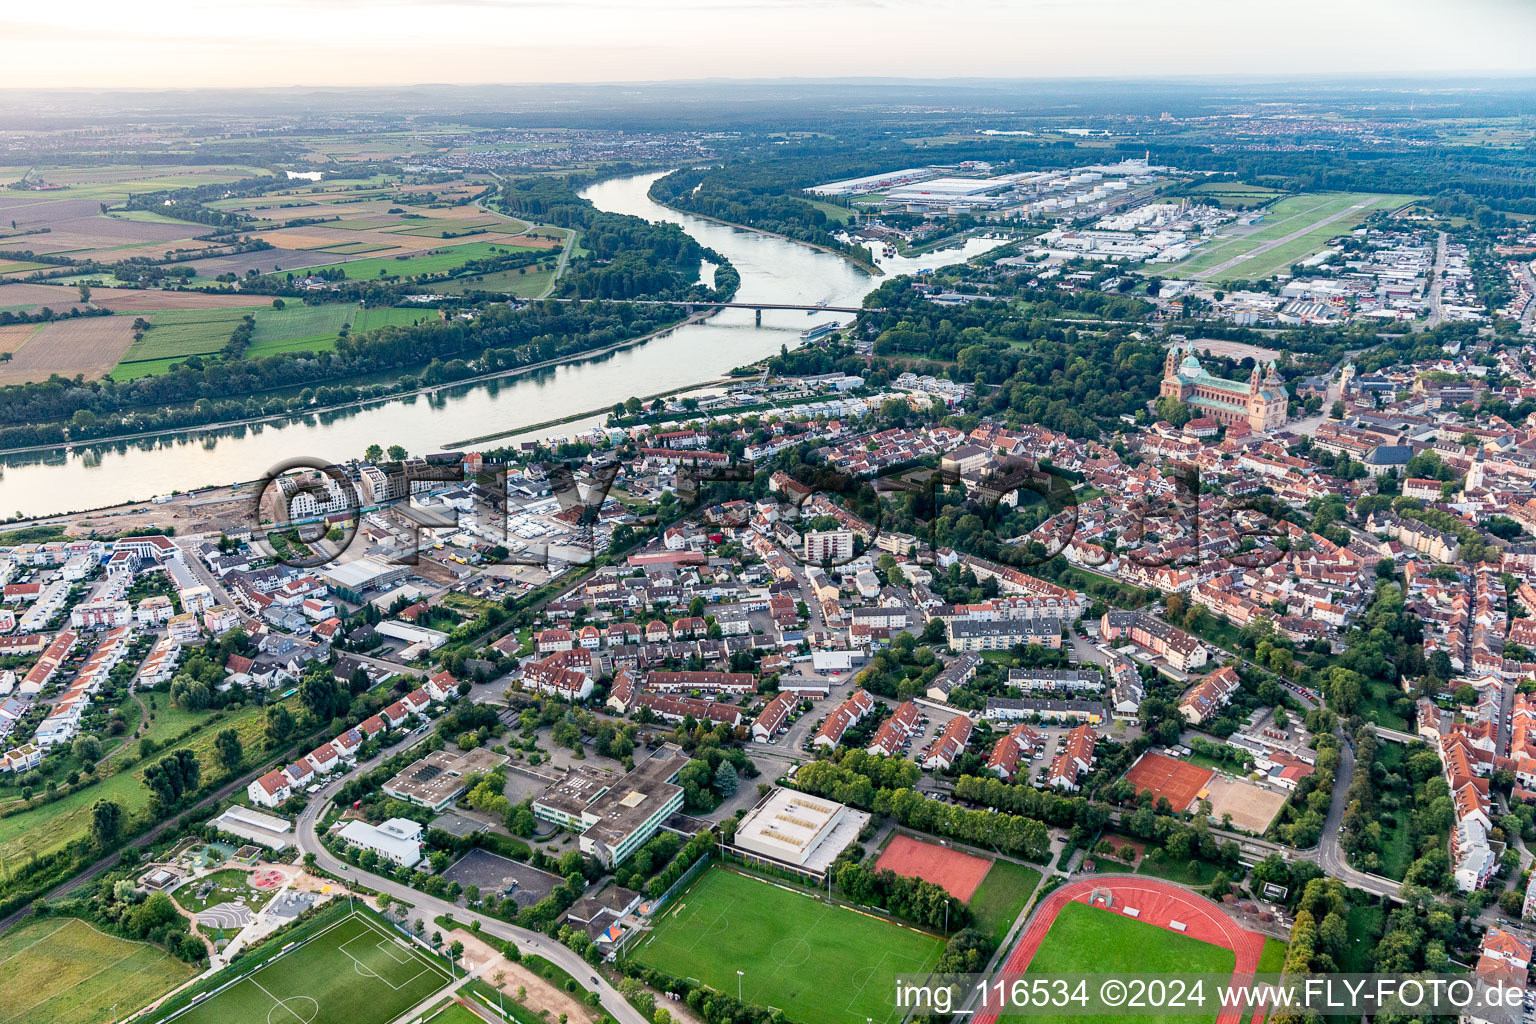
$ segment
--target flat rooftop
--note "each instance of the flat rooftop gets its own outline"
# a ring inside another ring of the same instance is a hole
[[[743,818],[736,834],[735,844],[756,853],[817,872],[825,871],[845,847],[855,839],[871,816],[836,802],[786,789],[778,789]]]
[[[571,768],[563,778],[551,784],[545,792],[537,798],[537,802],[559,813],[578,819],[593,802],[620,780],[623,776],[585,766],[578,765]]]
[[[636,831],[683,789],[670,781],[690,760],[678,745],[669,743],[657,748],[649,757],[620,779],[585,810],[587,814],[596,816],[598,820],[586,831],[611,848],[617,846]]]
[[[466,788],[469,776],[492,769],[505,761],[501,756],[484,750],[475,750],[465,754],[454,754],[442,749],[431,753],[408,766],[385,784],[382,789],[390,795],[406,801],[431,808],[441,807],[451,802]]]

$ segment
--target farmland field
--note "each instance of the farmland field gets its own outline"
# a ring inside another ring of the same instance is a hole
[[[434,310],[383,308],[360,308],[347,304],[333,304],[319,307],[290,307],[284,311],[266,310],[256,314],[257,328],[246,357],[261,357],[289,351],[325,351],[335,346],[341,326],[350,322],[351,334],[356,334],[386,326],[407,326],[423,319],[436,319],[438,314]],[[325,317],[313,315],[325,311]]]
[[[339,221],[329,223],[327,227],[349,230],[371,230],[389,227],[398,223],[394,217],[388,216],[378,216],[376,217],[346,218]]]
[[[154,313],[146,317],[152,325],[142,340],[133,344],[112,374],[114,379],[127,380],[168,370],[171,363],[195,354],[218,353],[246,314],[257,322],[246,357],[260,357],[295,351],[323,351],[334,347],[342,327],[349,325],[353,334],[387,325],[404,326],[436,315],[432,310],[379,308],[362,309],[349,303],[306,305],[294,303],[281,308],[185,310]]]
[[[710,869],[660,917],[652,934],[633,951],[634,959],[680,978],[694,977],[719,991],[734,994],[739,971],[744,1001],[781,1008],[790,1019],[818,1024],[860,1024],[867,1020],[890,1022],[901,1020],[902,1012],[893,1005],[892,980],[896,974],[931,970],[943,948],[943,939],[842,907],[829,906],[815,897],[717,867]]]
[[[112,195],[123,197],[144,192],[236,181],[242,178],[263,176],[271,173],[262,168],[234,165],[221,167],[193,166],[177,166],[159,167],[147,175],[144,166],[126,164],[94,167],[41,167],[33,169],[51,184],[68,186],[71,192],[89,192],[93,198]]]
[[[262,1024],[289,1021],[310,1024],[386,1024],[451,981],[448,969],[399,934],[361,913],[346,917],[227,988],[185,1010],[162,1019],[186,1024]]]
[[[429,237],[455,237],[478,231],[482,232],[495,231],[505,233],[515,232],[527,226],[521,222],[509,222],[498,219],[460,220],[449,220],[429,218],[424,220],[413,219],[406,221],[403,227],[393,229],[391,233]]]
[[[174,365],[184,362],[187,357],[181,356],[119,363],[108,375],[115,381],[124,382],[155,374],[169,372]]]
[[[132,328],[130,319],[114,316],[95,316],[49,322],[26,340],[9,360],[0,365],[0,384],[45,381],[54,373],[70,378],[78,374],[90,380],[102,377],[119,362],[132,343]]]
[[[406,326],[421,320],[434,320],[440,317],[436,310],[431,309],[370,307],[358,310],[352,322],[352,333],[356,334],[386,326]]]
[[[269,172],[245,167],[210,168],[142,167],[42,167],[29,168],[34,177],[59,188],[43,192],[21,191],[0,196],[0,218],[25,235],[24,247],[38,254],[67,253],[74,257],[108,257],[121,251],[133,255],[162,255],[173,249],[203,249],[210,243],[194,240],[203,231],[197,224],[151,211],[114,211],[105,215],[102,211],[144,192],[232,181]]]
[[[473,242],[400,257],[381,257],[325,266],[311,269],[311,273],[340,269],[351,280],[409,276],[454,270],[471,260],[480,259],[506,251],[527,251],[536,247],[499,243]]]
[[[78,918],[54,918],[31,921],[0,938],[0,1024],[101,1024],[113,1020],[113,1003],[122,1018],[194,975],[194,969],[155,946],[106,935]]]
[[[140,340],[133,343],[123,358],[124,362],[170,358],[217,352],[229,339],[234,330],[251,309],[230,309],[180,310],[151,313],[144,317],[151,325]]]
[[[281,310],[264,309],[255,316],[257,325],[251,339],[253,348],[262,344],[309,336],[334,335],[356,312],[358,307],[349,303],[331,303],[320,305],[291,305]]]
[[[42,325],[27,323],[0,326],[0,352],[13,352],[20,348],[30,337],[40,329]]]
[[[117,312],[143,312],[167,310],[245,307],[270,305],[271,297],[250,294],[144,290],[120,288],[93,288],[90,304]],[[46,284],[8,283],[0,285],[0,309],[38,309],[45,307],[62,312],[74,307],[83,307],[77,288]]]
[[[362,242],[351,242],[328,246],[320,251],[337,255],[358,255],[398,248],[387,244],[368,241]]]
[[[515,269],[455,279],[440,286],[443,292],[459,294],[468,291],[504,292],[520,298],[533,298],[542,295],[548,288],[553,277],[553,271],[544,270],[537,266],[530,266],[524,274]]]

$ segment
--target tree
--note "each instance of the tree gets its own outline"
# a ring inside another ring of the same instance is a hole
[[[458,940],[454,940],[449,947],[449,951],[451,959],[456,962],[463,955],[464,947],[462,941]]]
[[[110,800],[99,800],[92,806],[91,837],[98,849],[104,852],[115,848],[121,838],[122,830],[122,813],[120,805]]]
[[[714,776],[714,788],[724,799],[734,795],[738,787],[738,774],[733,764],[727,760],[722,760],[717,769]]]
[[[82,282],[77,285],[81,303],[89,303],[91,299],[91,287],[88,283]]]
[[[236,729],[230,728],[221,731],[216,735],[214,743],[215,755],[221,767],[227,772],[233,772],[241,766],[244,757],[243,746]]]
[[[404,447],[397,444],[391,445],[388,449],[388,456],[391,461],[398,462],[402,461],[407,457],[408,453]]]
[[[102,755],[102,746],[100,740],[95,735],[85,734],[76,738],[72,745],[72,752],[79,760],[85,763],[91,763],[99,760]]]
[[[200,777],[200,765],[194,751],[183,748],[161,759],[148,767],[144,773],[144,783],[151,792],[153,800],[160,810],[171,810],[185,797],[196,790]]]
[[[274,704],[268,708],[266,716],[266,734],[271,745],[276,746],[286,741],[293,731],[294,727],[293,716],[284,704]]]
[[[350,692],[339,686],[328,667],[321,662],[314,664],[312,670],[306,672],[300,682],[299,695],[302,703],[318,722],[326,722],[345,713],[350,701]]]
[[[170,695],[173,702],[186,710],[202,710],[210,706],[213,699],[213,690],[207,683],[187,672],[179,672],[173,680],[170,689]]]
[[[376,463],[380,461],[384,458],[384,451],[382,447],[376,443],[367,446],[364,453],[365,460],[372,463]]]

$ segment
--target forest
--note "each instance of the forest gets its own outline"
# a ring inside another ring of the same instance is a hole
[[[936,308],[901,280],[882,285],[866,302],[885,311],[862,314],[878,329],[873,352],[894,360],[913,359],[944,363],[949,377],[978,385],[978,414],[1002,416],[1010,425],[1033,423],[1077,437],[1097,437],[1115,417],[1134,414],[1156,395],[1163,371],[1164,348],[1154,340],[1133,338],[1127,329],[1085,323],[1082,330],[1061,324],[1052,314],[1069,306],[1110,319],[1134,318],[1145,310],[1145,304],[1135,298],[1089,293],[1037,303],[1023,316],[1011,302],[976,302],[953,308]],[[930,366],[918,372],[935,372]]]
[[[807,181],[796,187],[786,187],[782,174],[796,170],[770,161],[755,161],[715,170],[693,168],[680,170],[657,180],[650,189],[651,198],[670,207],[737,224],[741,224],[840,252],[869,267],[873,259],[867,248],[839,240],[834,233],[840,225],[797,191],[815,181]],[[818,160],[814,168],[797,168],[803,173],[811,169],[825,175],[827,162]]]

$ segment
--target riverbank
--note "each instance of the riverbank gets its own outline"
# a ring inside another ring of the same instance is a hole
[[[694,313],[674,323],[641,336],[620,341],[599,348],[509,369],[478,375],[440,384],[422,386],[414,390],[309,409],[299,413],[276,413],[263,416],[167,430],[118,435],[69,444],[68,449],[85,449],[108,446],[131,441],[174,438],[229,431],[252,426],[292,422],[315,416],[371,408],[431,395],[443,389],[474,385],[598,358],[666,335],[682,327],[705,320],[719,312],[713,309]],[[56,444],[0,449],[0,456],[56,451],[62,446]]]
[[[671,205],[654,195],[654,184],[647,192],[647,197],[659,206],[676,213],[721,225],[778,239],[840,258],[861,271],[873,277],[885,276],[885,271],[876,265],[862,261],[848,253],[837,250],[827,246],[798,239],[782,234],[735,222],[729,221]]]
[[[611,411],[613,406],[609,405],[568,415],[534,424],[521,426],[448,443],[442,446],[446,450],[456,450],[465,446],[494,440],[518,434],[560,425]],[[664,391],[636,397],[645,402],[688,392],[701,388],[733,383],[732,378],[719,378],[711,380],[684,385]]]

